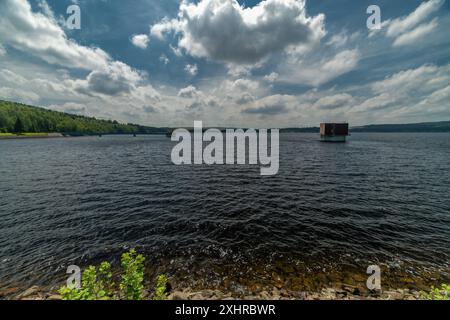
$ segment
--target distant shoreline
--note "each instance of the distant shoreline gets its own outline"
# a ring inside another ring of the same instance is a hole
[[[43,139],[56,138],[65,137],[60,133],[31,133],[17,134],[9,133],[5,134],[0,133],[0,140],[4,140],[25,139]]]
[[[47,133],[35,134],[31,133],[21,134],[0,134],[0,140],[13,140],[36,139],[40,139],[63,138],[87,137],[104,136],[133,136],[133,134],[125,133],[121,134],[113,133],[91,134],[73,134],[51,133]],[[147,133],[145,134],[136,134],[136,136],[165,135],[162,133]]]
[[[19,134],[0,134],[0,140],[18,140],[41,139],[70,138],[84,137],[109,136],[167,136],[167,134],[161,133],[142,133],[140,134],[118,133],[85,134],[83,133],[77,134],[64,134],[60,133],[36,134],[31,133]],[[370,131],[350,130],[350,134],[369,133],[401,134],[410,133],[432,134],[433,133],[450,133],[450,131]],[[305,129],[297,129],[280,129],[280,133],[285,134],[293,133],[304,134],[318,134],[320,133],[311,130]]]

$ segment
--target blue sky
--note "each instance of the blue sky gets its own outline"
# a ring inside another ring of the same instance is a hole
[[[348,121],[355,125],[374,123],[396,123],[450,120],[450,38],[447,34],[450,26],[450,5],[448,0],[369,1],[339,0],[333,1],[269,0],[259,1],[213,0],[190,1],[168,0],[163,1],[147,0],[122,1],[116,0],[2,0],[0,4],[0,98],[27,103],[61,111],[156,126],[190,126],[194,120],[203,120],[208,126],[281,127],[316,125],[322,121]],[[81,30],[69,30],[65,24],[67,6],[78,4],[81,10]],[[374,4],[381,8],[382,30],[369,30],[366,25],[368,6]]]

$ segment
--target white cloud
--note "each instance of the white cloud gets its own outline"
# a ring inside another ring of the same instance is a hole
[[[335,55],[332,59],[327,62],[321,67],[322,71],[329,72],[334,76],[343,74],[355,68],[355,67],[359,61],[360,57],[360,52],[356,49],[351,50],[345,50]]]
[[[438,27],[438,23],[437,19],[435,19],[431,21],[432,22],[422,24],[420,25],[416,28],[409,32],[404,33],[397,37],[394,42],[393,45],[395,47],[408,45],[412,44],[417,43],[417,41],[429,34]]]
[[[234,92],[235,91],[237,90],[242,91],[251,91],[253,92],[257,90],[259,86],[259,82],[248,79],[238,79],[231,83],[230,91]]]
[[[58,25],[48,4],[44,1],[39,2],[44,13],[33,11],[28,1],[20,0],[5,0],[0,2],[0,9],[2,16],[0,23],[0,36],[3,42],[25,53],[39,58],[52,65],[57,65],[73,69],[81,69],[91,71],[86,79],[67,80],[64,84],[67,90],[73,90],[86,95],[98,94],[115,95],[129,92],[144,79],[144,75],[121,62],[112,60],[106,52],[98,48],[83,46],[68,38],[63,29]]]
[[[189,74],[192,76],[196,76],[198,73],[198,66],[195,64],[188,64],[186,65],[184,70]]]
[[[164,54],[162,54],[159,59],[159,61],[160,61],[165,65],[167,65],[170,61],[168,57]]]
[[[141,35],[136,35],[132,36],[131,41],[132,44],[137,47],[141,49],[145,49],[148,47],[150,40],[148,36],[144,34],[139,34]]]
[[[228,71],[228,75],[232,76],[233,77],[237,77],[250,76],[251,74],[251,70],[256,66],[252,65],[251,66],[247,65],[239,65],[231,64],[231,63],[227,65]]]
[[[245,92],[235,99],[235,102],[239,105],[244,105],[255,101],[255,97],[251,94],[247,92]]]
[[[397,100],[394,95],[393,95],[386,93],[379,93],[381,94],[368,98],[362,102],[353,109],[354,112],[360,112],[367,113],[374,110],[381,109],[381,110],[386,108],[395,104]]]
[[[436,106],[438,108],[443,108],[446,112],[450,111],[450,110],[448,110],[450,103],[450,85],[449,85],[445,87],[437,90],[427,97],[420,102],[419,106],[423,107],[421,111],[426,110],[429,105]]]
[[[0,42],[0,56],[2,56],[6,55],[7,51],[6,53],[6,50],[2,44]]]
[[[202,94],[201,92],[197,90],[195,86],[190,85],[188,87],[180,89],[180,91],[178,93],[178,97],[193,99],[191,98],[197,98],[201,96],[202,96]]]
[[[265,76],[264,75],[264,80],[271,83],[275,82],[279,77],[279,74],[275,72],[273,72],[269,74]]]
[[[246,78],[239,78],[241,79],[231,80],[225,79],[219,84],[214,84],[211,91],[214,95],[222,98],[225,105],[236,102],[240,105],[244,104],[244,100],[250,101],[255,99],[254,97],[262,96],[266,94],[266,88],[262,87],[258,81],[253,80]]]
[[[78,103],[69,102],[61,105],[51,105],[47,108],[49,109],[62,112],[78,115],[85,115],[87,114],[87,110],[86,105]]]
[[[426,36],[432,33],[438,27],[438,20],[436,18],[429,22],[425,22],[431,15],[439,10],[446,0],[430,0],[422,3],[410,14],[407,16],[385,21],[382,27],[387,37],[394,39],[393,46],[396,47],[410,45],[419,43],[419,40],[426,38]],[[370,34],[372,36],[379,32]]]
[[[55,18],[54,14],[52,10],[48,4],[46,0],[38,0],[38,1],[37,5],[46,16],[52,19],[56,19]]]
[[[426,19],[433,13],[439,10],[440,7],[444,4],[445,0],[431,0],[424,2],[413,12],[409,15],[405,17],[395,19],[389,22],[386,33],[388,37],[396,37],[406,32],[409,32],[415,27]]]
[[[151,35],[152,35],[161,40],[164,40],[165,33],[171,32],[174,31],[176,32],[180,31],[180,22],[175,19],[171,20],[166,17],[160,22],[156,24],[151,27]]]
[[[196,88],[195,86],[189,85],[190,86],[180,89],[177,95],[179,99],[178,105],[184,106],[183,107],[182,113],[188,112],[192,117],[195,113],[197,117],[203,117],[199,112],[205,112],[207,107],[209,113],[210,112],[213,113],[218,105],[218,97],[208,94],[206,94],[202,91]]]
[[[298,100],[296,97],[288,95],[274,95],[265,97],[254,102],[252,106],[248,108],[242,110],[242,114],[256,115],[260,117],[273,116],[281,115],[289,113],[289,112],[292,107]]]
[[[355,69],[359,62],[361,55],[358,49],[354,49],[350,50],[344,50],[331,57],[317,61],[304,60],[299,62],[292,61],[284,65],[284,71],[280,80],[285,82],[294,83],[313,86],[317,87]]]
[[[336,109],[344,107],[349,107],[353,105],[354,103],[354,98],[350,95],[346,93],[339,93],[341,94],[337,94],[323,97],[316,101],[314,105],[313,106],[314,108],[330,110],[328,109]]]
[[[2,19],[0,19],[0,37],[3,43],[11,46],[17,49],[33,55],[51,64],[90,70],[102,68],[106,67],[110,59],[109,55],[104,51],[98,48],[82,46],[67,38],[65,33],[55,20],[45,14],[38,12],[33,12],[28,1],[18,0],[2,0],[0,3],[0,12],[2,12]]]
[[[40,98],[40,96],[33,92],[16,88],[6,87],[0,87],[0,96],[4,99],[32,104],[38,102]]]
[[[361,34],[359,31],[352,33],[346,30],[344,30],[340,32],[332,35],[328,41],[326,43],[327,46],[330,46],[336,48],[342,48],[349,44],[350,42],[354,42]]]
[[[43,92],[47,90],[47,95],[56,94],[54,95],[70,94],[75,96],[84,95],[90,97],[97,95],[107,95],[116,96],[120,94],[129,94],[135,91],[144,81],[147,75],[134,69],[122,62],[112,60],[108,54],[101,49],[83,46],[68,38],[64,31],[55,19],[51,9],[45,1],[41,1],[39,6],[44,12],[33,12],[28,1],[18,0],[5,0],[0,3],[2,15],[0,22],[0,36],[3,42],[25,53],[39,58],[52,65],[62,66],[68,69],[79,69],[88,70],[90,74],[85,78],[77,79],[71,78],[68,72],[64,73],[64,79],[56,79],[52,76],[48,79],[36,78],[26,84],[38,92]],[[133,40],[139,45],[143,45],[146,40],[139,36]],[[18,81],[18,75],[15,79],[10,74],[9,81]]]
[[[143,80],[144,76],[139,72],[133,69],[127,65],[121,62],[115,61],[108,66],[105,70],[92,71],[85,80],[68,81],[68,83],[72,83],[75,90],[79,92],[89,94],[96,93],[113,96],[124,93],[129,93],[139,85]]]
[[[166,32],[174,32],[180,34],[178,46],[194,57],[202,57],[223,62],[237,64],[254,64],[270,54],[283,51],[294,46],[310,46],[320,40],[324,35],[324,15],[308,17],[306,13],[304,0],[264,0],[254,7],[248,8],[241,7],[236,0],[202,0],[197,3],[181,2],[177,19],[166,19],[152,26],[150,33],[161,40]]]
[[[354,115],[371,115],[379,123],[385,122],[390,123],[394,122],[419,121],[432,121],[441,120],[444,115],[448,115],[450,111],[449,87],[450,85],[450,65],[439,66],[433,65],[424,65],[417,68],[406,70],[396,73],[385,79],[371,84],[371,88],[374,95],[357,104],[352,110]]]
[[[435,65],[424,65],[417,68],[401,71],[381,81],[378,81],[372,84],[372,90],[378,94],[387,92],[396,94],[415,91],[420,92],[426,90],[432,90],[446,84],[450,80],[450,66],[445,66],[439,67]],[[441,79],[437,83],[436,79]],[[449,72],[447,75],[446,72]]]
[[[64,79],[56,80],[52,76],[39,73],[30,78],[30,74],[25,70],[25,75],[21,75],[18,71],[6,69],[0,69],[0,87],[9,88],[14,88],[14,90],[4,89],[3,92],[9,92],[5,94],[5,98],[12,97],[17,101],[21,100],[28,103],[35,103],[41,100],[40,98],[52,97],[54,99],[65,99],[70,96],[74,97],[77,93],[66,84]]]
[[[175,47],[171,45],[169,45],[170,48],[175,56],[179,57],[183,56],[183,54],[181,50],[181,49]]]
[[[7,82],[20,86],[26,83],[27,81],[27,79],[22,76],[11,71],[7,69],[3,69],[1,70],[0,71],[0,79],[4,81],[2,82]]]

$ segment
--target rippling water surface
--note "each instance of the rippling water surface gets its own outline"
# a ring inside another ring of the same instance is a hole
[[[16,140],[0,141],[0,286],[37,283],[48,284],[64,278],[66,266],[115,259],[128,247],[137,247],[146,253],[150,269],[171,275],[180,282],[197,281],[218,286],[255,281],[279,281],[299,286],[334,282],[333,274],[342,281],[349,281],[347,271],[364,274],[369,263],[379,263],[394,282],[399,276],[406,282],[421,278],[425,281],[448,278],[450,258],[450,134],[354,134],[348,144],[326,144],[318,142],[316,134],[282,134],[280,140],[280,173],[272,177],[260,177],[259,167],[245,166],[173,166],[169,158],[173,143],[165,136],[113,136],[39,140]],[[306,274],[319,280],[299,283],[292,280]]]

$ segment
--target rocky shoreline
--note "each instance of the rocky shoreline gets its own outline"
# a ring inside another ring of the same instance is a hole
[[[189,288],[182,290],[174,290],[168,293],[168,300],[421,300],[421,295],[419,291],[411,289],[390,289],[377,292],[363,291],[356,287],[344,285],[338,288],[325,288],[317,292],[298,292],[282,289],[274,288],[271,290],[263,290],[257,293],[246,295],[236,295],[229,292],[225,292],[215,289],[196,290]],[[49,290],[38,286],[34,286],[24,290],[13,288],[0,290],[0,300],[60,300],[63,298],[54,290]],[[152,292],[145,292],[144,299],[152,300]]]

